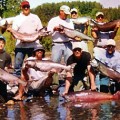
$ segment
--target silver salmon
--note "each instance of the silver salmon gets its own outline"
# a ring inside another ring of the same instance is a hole
[[[83,40],[86,41],[90,41],[94,42],[94,38],[92,38],[82,33],[81,32],[74,29],[70,29],[61,25],[59,25],[61,30],[64,31],[60,34],[63,34],[70,38],[72,38],[74,40],[79,41]]]
[[[41,71],[48,72],[52,69],[54,68],[57,72],[61,72],[63,69],[69,71],[77,64],[75,63],[73,64],[68,66],[61,64],[57,63],[47,60],[39,60],[41,61],[32,59],[30,60],[31,59],[25,61],[25,65],[29,66],[27,67],[35,68]]]
[[[119,91],[113,95],[106,93],[99,92],[87,90],[82,90],[84,91],[79,91],[70,93],[65,95],[64,97],[67,101],[76,102],[91,102],[95,101],[110,100],[119,100],[120,98],[120,91]]]
[[[36,41],[39,37],[42,37],[50,35],[50,32],[48,31],[46,31],[46,27],[43,27],[43,28],[39,30],[39,31],[32,34],[25,33],[21,33],[17,31],[10,28],[8,28],[8,32],[9,30],[15,38],[21,40],[23,42],[32,42]]]
[[[72,19],[71,19],[73,23],[80,25],[78,24],[84,24],[90,20],[92,19],[89,17],[78,17],[80,18]]]
[[[103,63],[100,61],[96,59],[98,64],[98,65],[97,69],[104,75],[110,78],[119,82],[120,82],[120,73],[117,71],[107,66]]]
[[[106,32],[110,31],[114,31],[115,28],[118,22],[120,22],[120,19],[111,21],[103,24],[99,24],[95,21],[92,19],[91,18],[91,23],[92,25],[97,27],[99,31]]]
[[[26,86],[27,83],[25,82],[13,75],[0,68],[0,80],[7,83],[16,84],[16,86],[19,82],[20,83],[24,86]]]

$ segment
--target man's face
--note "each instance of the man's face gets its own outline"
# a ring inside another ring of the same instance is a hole
[[[60,14],[59,15],[61,19],[66,20],[68,15],[70,14],[65,14],[63,10],[60,10]]]
[[[21,8],[23,12],[23,13],[25,16],[29,15],[30,11],[30,6],[28,5],[23,5]]]
[[[100,15],[96,17],[97,22],[101,22],[100,23],[104,22],[104,16],[102,15]]]
[[[107,45],[107,50],[108,54],[113,54],[115,50],[115,46],[111,45]]]
[[[40,60],[42,60],[43,55],[43,51],[41,50],[37,50],[35,53],[35,57]]]
[[[78,18],[78,16],[77,12],[73,11],[72,13],[71,11],[71,18],[74,19]]]
[[[2,51],[4,49],[5,45],[5,44],[4,40],[0,40],[0,51]]]
[[[73,51],[73,53],[76,58],[80,58],[82,50],[80,49],[82,48],[75,48]]]

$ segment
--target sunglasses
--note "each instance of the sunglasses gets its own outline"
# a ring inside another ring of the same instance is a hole
[[[96,17],[98,18],[104,18],[104,16],[100,15],[98,16]]]
[[[106,46],[109,48],[115,48],[115,46],[111,45]]]
[[[72,12],[70,13],[72,14],[76,14],[78,13],[74,11]]]
[[[74,52],[78,51],[81,52],[81,48],[76,48],[72,51]]]
[[[22,7],[23,9],[28,8],[30,8],[30,6],[28,5],[23,5]]]

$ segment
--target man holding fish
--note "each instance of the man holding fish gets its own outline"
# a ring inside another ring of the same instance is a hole
[[[82,22],[78,24],[78,23],[75,22],[75,20],[78,21],[76,20],[81,18],[79,17],[78,16],[78,10],[76,8],[72,8],[74,9],[71,9],[71,20],[73,21],[74,25],[74,29],[80,31],[82,33],[86,34],[87,36],[88,28],[88,24],[89,19],[88,18],[88,22],[87,20],[85,23],[82,23]],[[81,46],[83,50],[88,52],[88,46],[86,42],[87,41],[79,41],[81,44]],[[74,42],[73,43],[74,45]]]
[[[11,58],[9,54],[7,53],[6,52],[4,49],[5,48],[6,40],[3,36],[0,35],[0,68],[6,70],[9,68],[11,68]],[[7,84],[3,82],[0,80],[0,102],[6,102],[7,100]]]
[[[111,39],[115,39],[114,38],[116,35],[117,31],[120,26],[120,22],[119,21],[116,25],[116,27],[111,31],[112,30],[104,32],[103,31],[99,31],[99,28],[98,30],[97,26],[92,27],[91,32],[92,37],[96,39],[95,44],[95,46],[104,48],[106,45],[107,40]],[[96,20],[97,24],[101,25],[105,26],[103,25],[107,22],[104,21],[104,13],[102,12],[97,12],[96,15]]]
[[[52,83],[53,78],[52,77],[56,71],[54,68],[49,71],[40,71],[39,69],[35,68],[34,68],[29,65],[32,65],[27,63],[29,62],[25,62],[24,67],[22,69],[21,78],[22,80],[27,82],[28,83],[27,86],[22,86],[24,85],[20,84],[19,89],[18,95],[17,95],[13,98],[16,100],[22,100],[22,95],[23,97],[25,90],[24,92],[25,88],[27,91],[30,90],[39,90],[44,87],[44,89],[50,87],[50,86]],[[35,64],[35,61],[40,61],[45,60],[47,59],[43,57],[45,57],[45,51],[44,47],[40,46],[39,46],[35,48],[33,52],[33,57],[30,57],[25,60],[27,61],[31,61],[32,63],[32,60]],[[43,66],[44,68],[44,65]]]
[[[43,28],[41,21],[37,15],[30,13],[30,5],[28,1],[22,1],[20,7],[22,11],[19,16],[18,14],[14,19],[13,22],[12,29],[17,31],[21,33],[31,34],[36,32],[40,30],[42,28]],[[39,40],[37,40],[33,42],[27,43],[29,42],[22,42],[22,41],[18,39],[16,40],[15,57],[15,64],[14,66],[15,72],[14,74],[19,77],[20,77],[21,73],[21,69],[23,62],[24,59],[27,54],[29,57],[32,56],[32,52],[34,49],[35,48],[39,45],[40,45]]]
[[[52,32],[53,33],[52,36],[52,61],[60,63],[60,62],[63,54],[64,56],[64,60],[66,64],[68,58],[72,53],[72,46],[71,39],[66,36],[65,35],[60,33],[61,31],[62,33],[62,29],[58,26],[61,25],[67,27],[71,29],[75,29],[74,28],[72,21],[70,21],[70,18],[69,20],[68,15],[70,15],[70,8],[66,5],[62,5],[60,8],[59,12],[59,16],[53,18],[49,21],[48,25],[47,30]]]
[[[107,42],[106,47],[106,49],[100,48],[95,48],[94,57],[98,60],[105,64],[107,66],[116,71],[119,73],[120,73],[120,54],[119,52],[115,50],[116,44],[114,40],[113,39],[109,39]],[[120,90],[120,85],[119,81],[114,83],[117,85],[116,86],[116,87],[111,89],[111,87],[114,87],[109,85],[113,82],[110,83],[110,79],[108,75],[108,77],[103,74],[99,73],[97,76],[97,77],[99,81],[99,83],[98,83],[100,86],[100,92],[104,92],[107,93],[109,92],[114,93],[119,90]],[[103,72],[104,74],[104,70],[103,68]]]
[[[73,74],[72,76],[71,72],[68,71],[66,77],[65,85],[65,89],[62,95],[64,96],[66,94],[71,91],[79,91],[80,89],[79,82],[82,82],[84,87],[84,89],[89,89],[88,85],[87,85],[85,80],[84,79],[85,75],[86,77],[86,69],[88,72],[88,74],[90,78],[90,83],[91,87],[90,85],[91,90],[96,90],[95,79],[94,73],[92,69],[90,64],[91,58],[91,57],[90,53],[83,51],[82,50],[82,46],[81,48],[80,43],[77,43],[73,44],[73,54],[69,57],[67,61],[67,65],[69,65],[73,63],[77,63],[76,64],[73,70]]]

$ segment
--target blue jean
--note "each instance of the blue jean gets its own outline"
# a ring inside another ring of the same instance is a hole
[[[66,43],[53,43],[52,50],[52,61],[59,63],[61,62],[62,56],[63,54],[64,56],[64,62],[66,63],[69,56],[72,55],[72,43],[70,42]]]
[[[100,89],[100,85],[102,85],[109,86],[110,82],[110,79],[107,77],[100,78],[100,74],[99,73],[96,75],[95,82],[98,89],[99,91]]]
[[[14,63],[15,61],[14,66],[14,73],[13,74],[18,77],[22,76],[21,75],[21,70],[25,56],[28,55],[28,57],[32,56],[34,48],[16,48],[15,51],[15,59]]]

